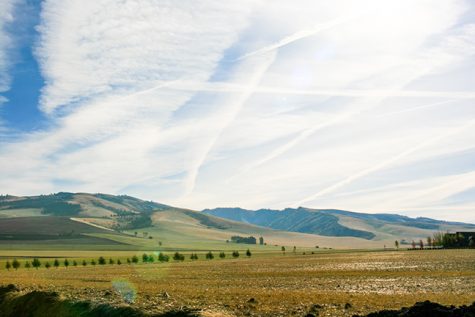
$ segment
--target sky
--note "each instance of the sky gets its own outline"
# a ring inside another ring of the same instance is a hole
[[[58,191],[121,194],[197,210],[216,207],[271,208],[279,209],[288,207],[333,208],[372,213],[385,212],[475,223],[475,2],[468,0],[334,0],[259,1],[65,0],[1,0],[0,5],[0,193],[18,195],[50,194]]]

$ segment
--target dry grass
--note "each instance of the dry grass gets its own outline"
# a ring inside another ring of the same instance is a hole
[[[113,281],[124,281],[137,290],[137,296],[132,306],[151,312],[157,312],[180,308],[184,306],[201,309],[209,316],[250,316],[302,316],[312,310],[318,310],[320,316],[349,316],[385,309],[411,305],[418,301],[427,300],[456,305],[469,304],[475,300],[475,250],[433,250],[435,251],[363,252],[305,255],[292,255],[233,260],[220,260],[161,264],[83,267],[33,270],[0,271],[2,283],[13,283],[26,290],[38,289],[60,291],[66,298],[92,300],[120,305],[124,305],[124,300],[113,288]]]

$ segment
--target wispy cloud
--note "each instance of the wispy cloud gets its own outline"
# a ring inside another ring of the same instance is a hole
[[[45,81],[39,107],[49,118],[49,128],[13,138],[0,138],[0,187],[10,193],[25,194],[44,193],[61,190],[124,193],[186,207],[201,208],[222,205],[283,208],[290,202],[300,202],[312,207],[337,207],[364,211],[411,210],[417,215],[425,212],[424,205],[433,207],[444,218],[449,204],[435,199],[439,193],[451,195],[470,186],[468,173],[473,171],[468,154],[458,161],[456,169],[443,157],[459,157],[462,150],[473,147],[474,129],[456,130],[471,124],[474,115],[473,102],[475,95],[472,83],[475,23],[466,13],[474,8],[470,1],[452,0],[435,4],[430,0],[413,1],[339,0],[328,2],[302,1],[297,4],[276,0],[271,7],[263,2],[184,1],[179,3],[153,0],[135,1],[100,0],[86,3],[78,0],[45,0],[42,7],[40,37],[35,50]],[[417,181],[410,177],[419,166],[437,160],[437,167],[420,174]],[[438,180],[453,184],[458,174],[465,185],[437,188]],[[466,214],[467,205],[456,206]]]
[[[13,39],[7,28],[14,20],[14,16],[13,15],[15,6],[17,1],[15,0],[5,0],[0,3],[0,93],[5,91],[9,89],[10,84],[10,80],[9,71],[11,68],[13,62],[10,55],[10,51],[13,45]],[[0,105],[5,102],[5,98],[3,96],[0,100]]]

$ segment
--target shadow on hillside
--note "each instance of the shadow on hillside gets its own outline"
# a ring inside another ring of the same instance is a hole
[[[49,317],[53,316],[72,317],[192,317],[199,316],[197,312],[193,311],[171,311],[160,314],[147,314],[139,310],[128,307],[116,307],[106,304],[95,305],[90,302],[84,301],[78,302],[67,300],[62,300],[57,292],[53,292],[33,291],[22,295],[15,286],[11,284],[0,288],[0,312],[2,317]]]

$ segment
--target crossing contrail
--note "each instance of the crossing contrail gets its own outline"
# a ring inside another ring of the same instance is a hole
[[[428,146],[433,144],[443,139],[458,133],[474,125],[475,124],[475,120],[471,120],[471,121],[464,125],[460,127],[453,129],[447,133],[429,139],[407,150],[402,152],[395,156],[376,165],[363,170],[340,181],[326,188],[295,203],[295,205],[300,206],[307,202],[315,200],[317,198],[332,192],[365,176],[382,169],[395,163],[421,149]]]

